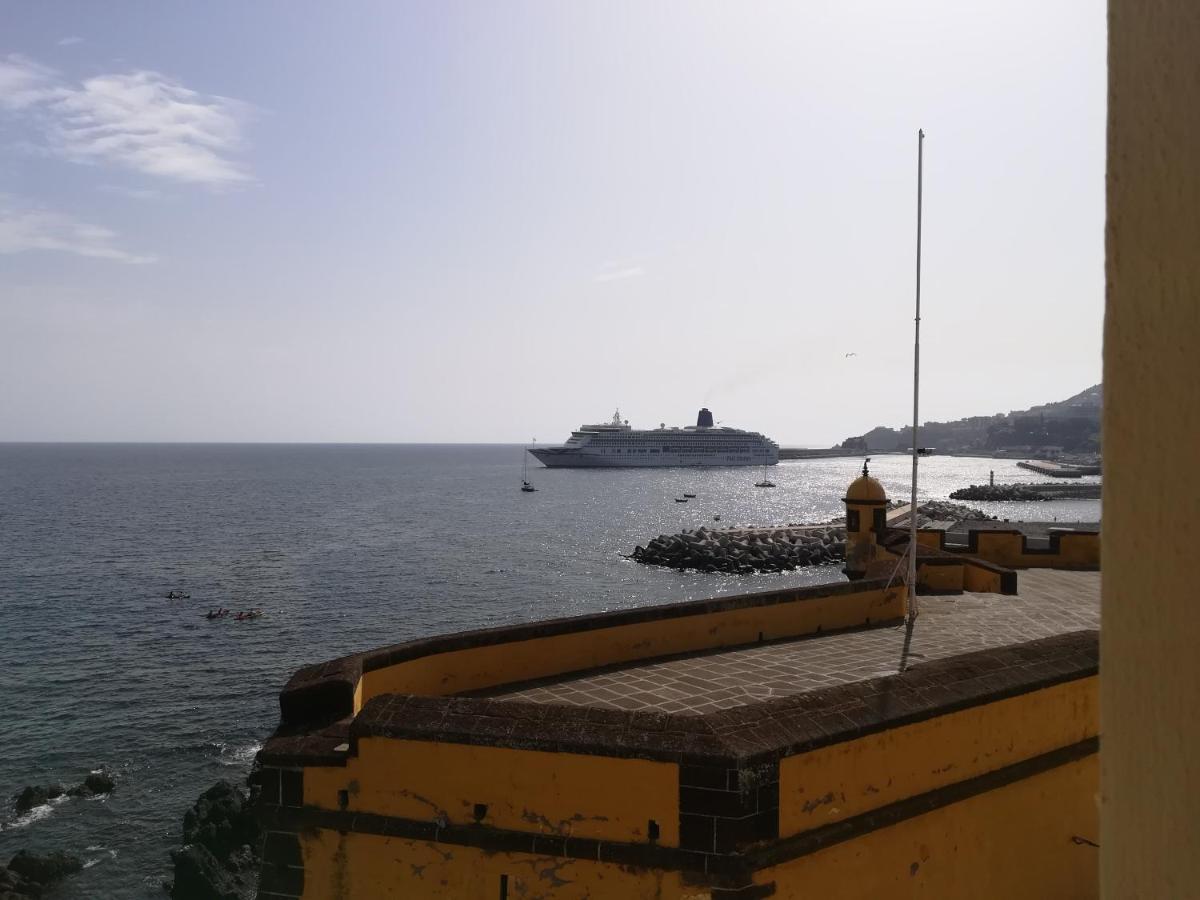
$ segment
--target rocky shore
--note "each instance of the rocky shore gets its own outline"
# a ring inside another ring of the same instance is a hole
[[[82,870],[83,864],[77,857],[58,851],[46,854],[34,854],[22,849],[10,861],[6,867],[0,869],[0,900],[20,900],[45,896],[56,883]],[[85,798],[110,794],[116,786],[113,777],[102,768],[88,774],[81,783],[69,788],[60,783],[26,786],[11,798],[13,808],[18,815],[23,815],[60,798]]]
[[[769,527],[750,526],[720,529],[701,528],[656,537],[645,546],[637,546],[629,557],[641,563],[679,569],[738,574],[790,571],[801,567],[838,564],[844,561],[846,533],[843,518],[819,525],[793,525]],[[989,518],[982,511],[958,504],[934,501],[919,505],[918,526],[934,522]]]
[[[221,780],[205,791],[183,818],[183,846],[171,854],[174,871],[174,881],[164,886],[172,900],[247,900],[255,893],[259,860],[260,829],[249,796],[232,782]]]

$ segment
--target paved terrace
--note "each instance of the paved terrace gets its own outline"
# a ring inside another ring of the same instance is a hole
[[[700,715],[760,701],[896,673],[927,661],[1076,631],[1099,629],[1100,573],[1033,569],[1018,571],[1018,596],[966,592],[956,596],[919,596],[920,614],[908,644],[905,626],[876,627],[609,668],[486,692],[486,696],[551,704]]]

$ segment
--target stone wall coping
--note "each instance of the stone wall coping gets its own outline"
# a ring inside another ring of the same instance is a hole
[[[306,723],[323,724],[353,714],[355,688],[363,674],[422,657],[462,650],[615,627],[819,599],[888,588],[887,579],[871,579],[854,582],[838,582],[667,604],[641,606],[629,609],[537,621],[417,639],[339,658],[300,669],[290,678],[280,696],[281,720],[288,725]]]
[[[372,698],[349,725],[349,755],[355,755],[359,740],[377,737],[655,760],[690,766],[744,768],[1097,674],[1099,633],[1088,629],[921,663],[900,673],[825,688],[698,716],[544,704],[466,696],[434,697],[394,694]],[[271,764],[285,748],[294,763],[294,746],[280,744],[288,738],[277,733],[260,753],[260,763]]]

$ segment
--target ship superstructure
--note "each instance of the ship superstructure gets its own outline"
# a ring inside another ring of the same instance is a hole
[[[715,425],[711,411],[704,407],[699,411],[696,426],[635,429],[617,411],[610,423],[580,426],[561,447],[542,447],[529,451],[547,467],[653,467],[676,466],[750,466],[773,465],[778,462],[779,445],[760,433]]]

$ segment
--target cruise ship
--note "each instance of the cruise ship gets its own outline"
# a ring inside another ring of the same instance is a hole
[[[779,445],[759,433],[714,425],[712,413],[705,407],[699,411],[696,426],[667,428],[664,424],[656,429],[633,429],[617,410],[610,424],[582,425],[561,447],[540,447],[529,451],[547,467],[759,466],[777,464],[779,456]]]

